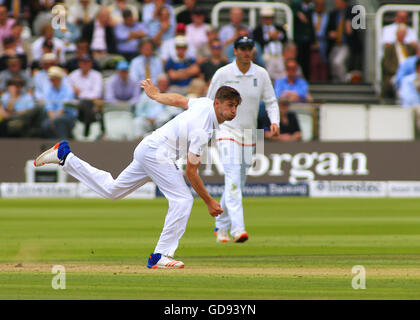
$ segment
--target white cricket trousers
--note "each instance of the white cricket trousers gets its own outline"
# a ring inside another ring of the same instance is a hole
[[[215,226],[220,229],[229,230],[233,236],[235,232],[245,230],[242,199],[242,193],[245,186],[247,172],[251,166],[254,147],[252,146],[244,146],[232,140],[221,140],[217,142],[220,158],[223,165],[225,177],[225,186],[220,205],[224,211],[221,215],[217,216]]]
[[[67,157],[63,167],[65,171],[80,181],[103,197],[114,200],[120,199],[126,196],[149,181],[153,181],[159,188],[169,202],[169,208],[165,220],[163,229],[154,252],[169,256],[173,256],[178,246],[180,238],[184,234],[193,203],[193,198],[190,190],[185,182],[182,171],[178,169],[172,160],[162,161],[156,160],[156,153],[158,149],[149,146],[144,139],[135,149],[133,161],[120,174],[115,180],[109,172],[103,171],[93,167],[89,164],[71,153]],[[159,156],[162,157],[161,151]]]

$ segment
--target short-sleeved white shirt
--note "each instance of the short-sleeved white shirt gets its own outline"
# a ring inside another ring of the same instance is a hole
[[[188,102],[188,109],[180,114],[160,128],[154,131],[151,135],[146,138],[145,142],[153,147],[158,148],[164,146],[169,152],[169,158],[177,160],[186,156],[188,152],[201,156],[203,147],[207,145],[213,134],[214,130],[218,129],[219,125],[214,108],[213,100],[206,98],[190,98]]]

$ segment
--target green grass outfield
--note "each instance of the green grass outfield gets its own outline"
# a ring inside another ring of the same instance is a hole
[[[212,232],[213,222],[201,200],[196,199],[188,226],[175,255],[187,265],[181,270],[150,270],[145,267],[149,253],[153,250],[162,228],[167,206],[165,199],[112,201],[99,199],[92,200],[78,199],[55,200],[39,199],[0,199],[0,299],[265,299],[420,299],[420,199],[322,199],[300,198],[245,198],[245,218],[250,240],[242,244],[217,244]],[[54,290],[51,286],[53,275],[51,269],[54,264],[66,267],[66,290]],[[352,268],[356,265],[363,265],[366,271],[366,290],[353,290],[352,285]]]

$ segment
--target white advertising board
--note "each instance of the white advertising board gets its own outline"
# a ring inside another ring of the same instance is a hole
[[[311,181],[310,184],[310,197],[387,197],[387,182],[383,181]]]

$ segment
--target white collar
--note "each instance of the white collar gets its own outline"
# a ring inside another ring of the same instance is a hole
[[[253,62],[251,61],[250,67],[246,73],[244,74],[240,71],[238,67],[235,59],[233,62],[232,62],[235,76],[251,76],[255,74],[255,66]]]

